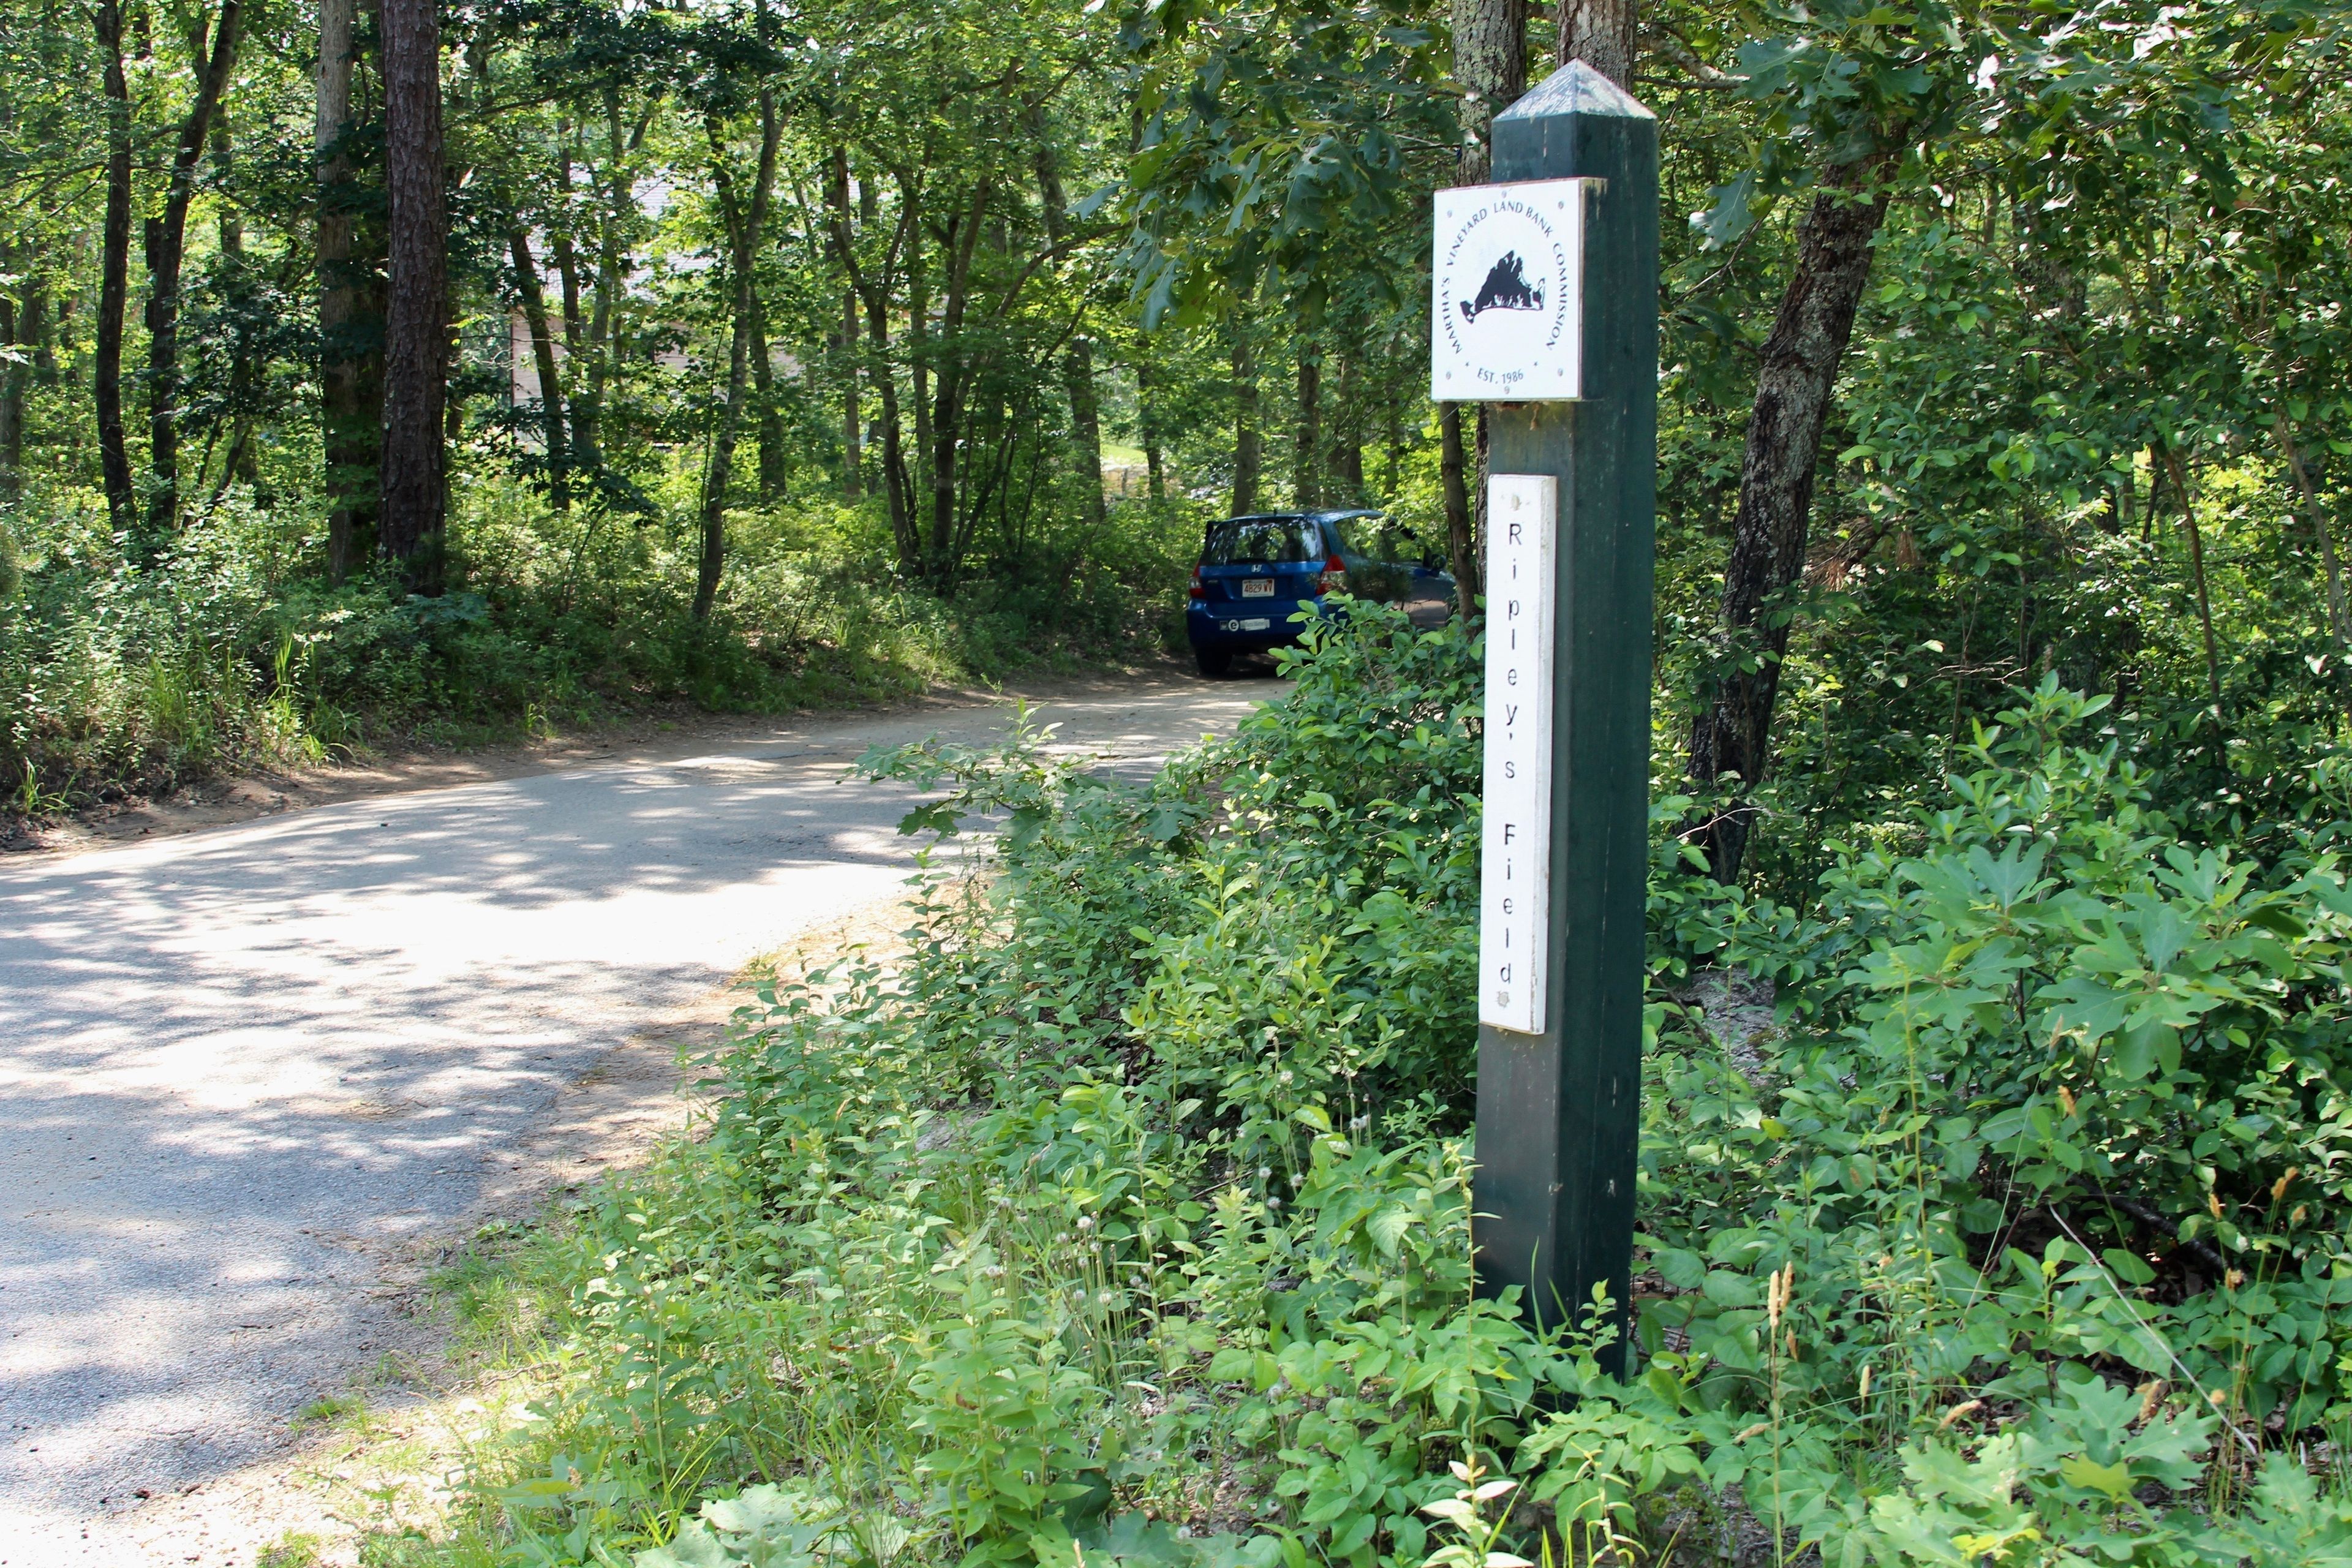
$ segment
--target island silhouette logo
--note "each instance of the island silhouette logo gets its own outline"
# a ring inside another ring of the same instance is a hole
[[[1524,274],[1524,263],[1516,251],[1507,251],[1494,263],[1474,299],[1458,302],[1465,321],[1475,321],[1488,310],[1538,311],[1544,308],[1544,291],[1540,286],[1529,284]]]
[[[1430,289],[1431,394],[1436,401],[1567,401],[1580,397],[1584,216],[1594,181],[1574,179],[1446,188],[1433,195]]]

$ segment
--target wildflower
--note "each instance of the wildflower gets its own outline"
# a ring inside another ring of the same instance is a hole
[[[1289,1069],[1286,1068],[1281,1070],[1278,1076],[1279,1082],[1285,1085],[1292,1083],[1295,1074]]]
[[[1078,1228],[1082,1231],[1090,1230],[1095,1224],[1092,1215],[1081,1215],[1076,1222]]]

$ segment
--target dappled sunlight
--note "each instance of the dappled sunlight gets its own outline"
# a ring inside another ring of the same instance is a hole
[[[295,817],[0,870],[0,1189],[9,1195],[0,1243],[0,1408],[10,1440],[0,1451],[0,1528],[60,1528],[142,1488],[161,1493],[251,1458],[285,1436],[294,1413],[373,1363],[397,1334],[373,1289],[397,1250],[467,1215],[498,1162],[571,1079],[637,1026],[691,1001],[793,933],[891,892],[908,875],[915,845],[895,831],[909,792],[844,780],[864,747],[940,731],[975,740],[1003,729],[1005,707],[869,721],[682,761],[634,763],[326,807]],[[1115,700],[1053,704],[1039,716],[1120,768],[1149,768],[1204,728],[1227,728],[1266,688],[1211,690],[1188,684]]]

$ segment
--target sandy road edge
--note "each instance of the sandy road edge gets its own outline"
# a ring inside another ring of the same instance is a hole
[[[430,1531],[446,1514],[467,1454],[512,1426],[545,1384],[531,1370],[495,1366],[467,1353],[457,1316],[432,1284],[438,1271],[502,1228],[541,1225],[604,1179],[643,1167],[665,1140],[687,1132],[709,1100],[678,1075],[680,1058],[717,1044],[751,981],[764,973],[795,973],[856,946],[884,953],[897,949],[908,912],[908,894],[891,893],[799,935],[686,1006],[643,1024],[562,1088],[541,1124],[488,1174],[481,1194],[465,1215],[380,1257],[379,1281],[369,1293],[382,1302],[384,1352],[371,1375],[354,1381],[343,1407],[326,1420],[292,1426],[275,1453],[174,1494],[123,1501],[85,1523],[83,1563],[251,1568],[265,1550],[281,1545],[289,1563],[357,1564],[361,1538],[370,1531],[414,1528]]]
[[[814,726],[907,719],[930,711],[944,715],[1024,700],[1041,701],[1202,684],[1187,666],[1170,660],[1097,672],[1017,679],[1002,687],[940,686],[899,701],[769,714],[650,713],[536,742],[496,744],[459,751],[397,749],[359,762],[251,769],[202,781],[157,800],[137,799],[32,823],[0,813],[0,867],[36,864],[146,839],[174,837],[351,801],[546,774],[601,763],[659,763],[728,744],[757,743],[803,734]]]

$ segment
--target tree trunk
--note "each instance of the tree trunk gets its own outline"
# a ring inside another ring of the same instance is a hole
[[[1162,500],[1165,495],[1162,452],[1155,381],[1149,357],[1139,357],[1136,367],[1139,434],[1147,467],[1150,498],[1154,501]]]
[[[135,493],[129,464],[121,400],[121,367],[131,221],[131,112],[122,58],[123,16],[120,0],[100,0],[93,17],[101,51],[108,123],[105,205],[101,243],[101,273],[95,348],[94,395],[101,466],[110,526],[118,533],[129,532],[135,521]]]
[[[211,121],[228,83],[239,35],[242,0],[225,0],[208,58],[205,47],[206,20],[199,14],[190,42],[199,75],[196,97],[182,123],[168,181],[163,215],[146,220],[143,247],[150,281],[144,319],[149,331],[148,387],[152,478],[146,529],[150,549],[158,548],[178,527],[179,376],[178,331],[186,219],[194,195],[197,168],[210,143]]]
[[[1834,381],[1871,269],[1871,243],[1885,210],[1886,197],[1854,195],[1877,170],[1873,163],[1846,165],[1833,172],[1800,226],[1797,261],[1764,346],[1747,439],[1720,614],[1725,633],[1758,667],[1728,669],[1691,735],[1688,773],[1702,785],[1733,773],[1750,788],[1763,777],[1790,617],[1784,601],[1803,571],[1815,473]],[[1700,831],[1713,874],[1725,884],[1737,879],[1754,816],[1743,803],[1714,816]]]
[[[1356,359],[1352,353],[1339,356],[1338,376],[1329,425],[1330,438],[1326,463],[1324,494],[1333,505],[1359,505],[1363,498],[1361,426]]]
[[[862,499],[862,416],[859,329],[856,292],[853,289],[844,289],[841,339],[845,357],[842,413],[842,437],[844,454],[844,499],[853,503]]]
[[[598,220],[598,267],[594,302],[588,330],[587,397],[573,409],[572,433],[582,470],[593,476],[603,468],[604,437],[603,416],[619,325],[623,279],[620,226],[625,214],[634,212],[634,198],[625,165],[628,146],[624,137],[619,89],[609,84],[605,92],[608,142],[606,192]]]
[[[261,366],[242,333],[231,363],[232,437],[213,497],[215,505],[236,479],[257,485],[259,476],[253,438],[255,416]],[[224,202],[217,218],[217,238],[222,257],[241,272],[247,265],[242,218],[236,206]],[[212,131],[212,154],[217,177],[226,183],[233,165],[234,151],[231,127],[225,105],[215,110]]]
[[[1526,0],[1452,0],[1455,78],[1466,93],[1461,110],[1463,142],[1456,155],[1455,185],[1485,184],[1491,169],[1491,124],[1494,117],[1525,92]],[[1478,436],[1475,450],[1466,449],[1460,404],[1441,406],[1441,479],[1445,496],[1449,554],[1455,581],[1458,613],[1475,618],[1483,591],[1482,531],[1486,482],[1483,405],[1474,414]]]
[[[2348,614],[2343,575],[2325,510],[2282,402],[2274,405],[2274,437],[2297,489],[2319,545],[2325,575],[2329,622],[2340,651],[2352,650],[2352,614]]]
[[[567,475],[591,469],[596,460],[593,404],[579,395],[583,374],[593,359],[591,331],[583,306],[580,260],[572,234],[573,210],[571,204],[572,172],[568,140],[558,156],[557,181],[565,201],[560,222],[551,231],[551,241],[560,283],[567,374],[564,411],[567,439],[565,464]],[[593,172],[590,185],[593,195]]]
[[[1071,457],[1082,482],[1082,520],[1092,529],[1100,527],[1106,520],[1098,405],[1090,341],[1086,334],[1083,309],[1074,338],[1064,356],[1065,386],[1071,412]],[[1069,229],[1066,195],[1057,157],[1042,110],[1031,111],[1030,127],[1034,142],[1034,162],[1047,241],[1057,252],[1066,243]]]
[[[886,278],[869,278],[859,264],[854,245],[846,149],[837,147],[833,151],[827,189],[832,245],[855,296],[865,303],[874,383],[881,402],[882,478],[901,574],[911,575],[920,569],[920,548],[914,526],[912,489],[904,457],[897,381],[888,363],[888,292]],[[910,232],[917,220],[917,207],[901,205],[901,232]]]
[[[1455,582],[1456,612],[1467,619],[1478,616],[1478,600],[1483,595],[1483,563],[1479,553],[1467,488],[1467,459],[1463,435],[1460,403],[1441,405],[1441,479],[1447,525],[1450,568]]]
[[[725,552],[725,519],[733,454],[746,396],[756,312],[756,262],[772,189],[782,128],[772,89],[762,88],[758,98],[761,145],[749,200],[739,198],[730,169],[731,157],[715,116],[708,127],[713,159],[713,178],[730,240],[731,328],[727,395],[718,416],[702,495],[700,551],[693,615],[697,621],[708,621],[721,580]]]
[[[1621,88],[1630,91],[1636,48],[1635,7],[1633,0],[1560,0],[1558,58],[1560,65],[1580,60]]]
[[[952,584],[960,566],[956,524],[960,485],[959,463],[965,428],[965,406],[971,366],[961,335],[969,299],[971,273],[992,193],[992,180],[984,174],[976,184],[970,210],[950,219],[943,247],[947,270],[939,344],[938,388],[930,435],[933,441],[930,563],[935,580],[942,590]]]
[[[29,365],[17,358],[0,359],[0,499],[15,499],[21,489],[25,396],[24,384]],[[21,323],[16,299],[0,293],[0,345],[17,346],[20,342]]]
[[[33,258],[20,254],[12,268],[25,275],[21,300],[9,301],[11,317],[5,338],[24,351],[23,358],[0,364],[0,492],[12,496],[21,492],[28,390],[37,381],[46,384],[54,379],[53,353],[48,333],[48,296]]]
[[[1321,425],[1321,367],[1319,352],[1311,342],[1303,337],[1298,341],[1296,375],[1297,416],[1293,459],[1293,505],[1301,510],[1310,510],[1322,505],[1320,465]]]
[[[1508,107],[1525,91],[1526,0],[1452,0],[1455,79],[1465,93],[1460,111],[1464,142],[1457,154],[1455,185],[1485,184],[1491,165],[1490,128],[1494,116]]]
[[[783,426],[776,399],[772,356],[768,334],[765,301],[758,296],[755,275],[751,330],[751,368],[758,415],[756,438],[760,499],[764,502],[773,501],[784,493],[788,479]]]
[[[932,353],[928,264],[922,247],[923,226],[919,221],[908,228],[906,255],[907,291],[907,354],[918,478],[910,486],[910,498],[937,491],[930,377]],[[902,173],[899,182],[901,211],[919,199],[917,191]]]
[[[551,500],[557,510],[569,510],[568,454],[564,395],[541,279],[524,229],[519,224],[509,229],[509,248],[520,301],[530,338],[534,366],[539,382],[541,424]]]
[[[324,480],[329,496],[328,566],[331,580],[339,584],[369,554],[373,543],[382,386],[380,351],[373,342],[375,321],[363,321],[362,302],[374,299],[373,278],[362,288],[361,274],[373,272],[355,255],[357,191],[352,161],[344,140],[351,131],[358,6],[353,0],[320,0],[319,70],[314,132],[318,205],[315,246],[320,345],[320,414]]]
[[[446,506],[445,413],[448,331],[444,159],[438,22],[435,0],[381,0],[381,29],[385,110],[385,154],[390,238],[379,512],[380,544],[384,556],[399,563],[410,592],[436,596],[443,588],[443,545]]]
[[[1231,510],[1234,515],[1247,515],[1254,512],[1258,503],[1261,461],[1261,443],[1258,426],[1259,395],[1255,360],[1248,339],[1250,322],[1238,310],[1230,321],[1232,372],[1235,408],[1235,451]]]
[[[2159,450],[2185,524],[2189,549],[2192,584],[2200,623],[2208,677],[2210,699],[2216,717],[2220,717],[2222,700],[2216,641],[2212,621],[2200,525],[2194,510],[2193,491],[2177,450],[2168,441]]]

